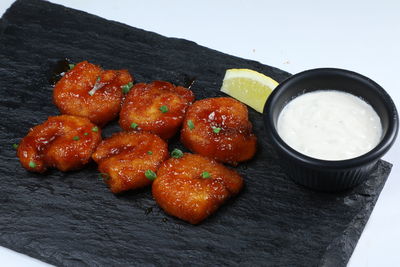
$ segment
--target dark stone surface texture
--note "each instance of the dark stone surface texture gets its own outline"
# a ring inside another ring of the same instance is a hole
[[[381,161],[365,183],[350,191],[339,194],[318,193],[294,184],[284,173],[274,152],[265,136],[261,115],[250,109],[250,117],[259,140],[259,150],[255,158],[249,162],[239,165],[238,170],[245,178],[246,186],[242,193],[201,224],[194,226],[169,216],[157,207],[149,188],[116,196],[97,178],[96,166],[92,163],[81,171],[65,173],[53,170],[43,175],[28,173],[20,165],[12,145],[20,140],[31,127],[59,113],[51,101],[52,88],[48,81],[51,66],[60,59],[67,57],[74,63],[85,59],[108,68],[127,68],[135,77],[137,82],[148,82],[159,79],[181,84],[191,78],[196,78],[192,87],[197,99],[222,95],[219,91],[226,68],[251,68],[281,81],[290,75],[285,72],[256,62],[227,55],[198,45],[190,41],[166,37],[39,0],[20,0],[13,4],[0,21],[0,167],[0,245],[4,246],[58,266],[182,266],[239,266],[345,266],[366,223],[391,169],[391,164]],[[104,136],[120,130],[114,121],[105,127]],[[170,142],[170,148],[181,147],[176,138]]]

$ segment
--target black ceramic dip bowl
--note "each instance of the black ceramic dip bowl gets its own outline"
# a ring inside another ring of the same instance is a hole
[[[328,68],[322,68],[301,72],[289,78],[277,86],[269,97],[264,109],[263,117],[268,137],[280,156],[282,166],[289,176],[297,183],[317,190],[334,192],[352,188],[365,180],[373,169],[378,161],[390,148],[394,143],[398,130],[398,115],[393,101],[383,88],[370,79],[355,72],[340,69]],[[370,151],[358,157],[344,160],[322,160],[307,156],[293,149],[282,140],[277,131],[278,117],[286,104],[299,95],[317,90],[336,90],[350,93],[361,98],[373,107],[380,118],[382,126],[382,137],[377,146]]]

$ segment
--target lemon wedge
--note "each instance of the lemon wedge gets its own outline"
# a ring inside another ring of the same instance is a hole
[[[265,75],[250,69],[228,69],[225,74],[225,75],[221,89],[221,91],[238,100],[248,105],[253,108],[258,112],[262,113],[265,104],[268,97],[272,91],[278,84],[275,80]]]

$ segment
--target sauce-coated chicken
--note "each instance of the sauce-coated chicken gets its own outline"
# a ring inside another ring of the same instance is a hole
[[[108,122],[112,120],[118,116],[120,110],[123,97],[123,90],[124,86],[132,86],[133,79],[127,70],[104,70],[98,66],[84,61],[79,63],[71,70],[66,73],[55,86],[53,93],[53,101],[62,114],[66,114],[87,117],[94,123],[100,126],[104,126]]]
[[[76,116],[64,115],[50,117],[43,123],[32,128],[25,138],[23,138],[18,147],[17,154],[23,167],[32,172],[43,172],[50,168],[56,168],[62,171],[76,170],[84,166],[90,159],[93,152],[101,139],[100,129],[86,118]]]
[[[257,138],[252,132],[252,125],[248,118],[248,111],[246,106],[240,102],[232,98],[226,97],[220,97],[218,98],[210,98],[197,101],[188,108],[181,132],[181,140],[183,144],[193,152],[209,157],[221,162],[229,163],[235,165],[239,162],[245,161],[251,159],[256,152]]]
[[[119,124],[125,130],[139,130],[148,131],[156,134],[165,139],[170,138],[177,132],[183,121],[187,108],[194,100],[194,95],[189,89],[179,86],[175,86],[168,82],[160,81],[156,81],[148,84],[141,83],[134,86],[127,95],[121,110]]]
[[[152,186],[152,190],[153,196],[160,207],[161,207],[169,214],[194,224],[199,223],[214,212],[229,198],[239,193],[243,186],[243,180],[239,174],[235,171],[226,167],[215,161],[200,155],[186,153],[180,158],[171,158],[163,163],[157,173],[157,177]]]
[[[155,173],[158,169],[160,165],[168,156],[168,150],[166,142],[156,135],[151,133],[143,132],[121,132],[115,134],[109,138],[104,140],[97,148],[92,157],[98,164],[99,170],[103,179],[108,185],[113,193],[117,193],[128,190],[144,187],[152,183],[152,177],[146,177],[146,172]]]

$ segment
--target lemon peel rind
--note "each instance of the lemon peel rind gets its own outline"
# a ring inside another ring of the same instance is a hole
[[[275,80],[263,74],[253,70],[247,69],[228,69],[226,71],[220,91],[225,93],[232,97],[249,106],[258,112],[262,114],[267,99],[272,91],[278,84]],[[246,94],[241,93],[237,93],[237,90],[232,90],[232,87],[230,85],[233,81],[238,80],[244,80],[242,79],[250,81],[253,83],[257,83],[260,85],[256,88],[253,87],[253,90],[249,90],[253,93],[249,93],[249,98],[246,97]],[[254,90],[259,90],[258,96],[260,97],[256,98],[251,98],[252,95],[254,97]]]

